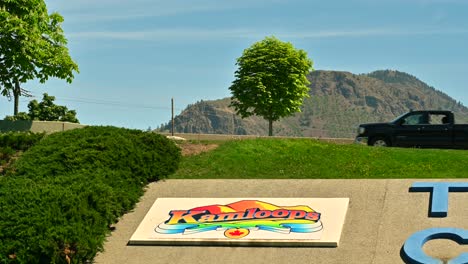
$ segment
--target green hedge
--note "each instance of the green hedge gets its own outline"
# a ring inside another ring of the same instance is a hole
[[[0,165],[4,165],[9,163],[14,154],[19,151],[24,151],[26,150],[41,140],[45,135],[45,133],[18,132],[8,132],[6,133],[0,133]],[[3,174],[3,168],[2,171]]]
[[[0,133],[0,147],[9,147],[15,150],[20,151],[24,151],[31,147],[42,139],[45,135],[45,133],[20,132],[9,132],[5,133]]]
[[[118,217],[132,209],[143,193],[144,186],[149,182],[163,178],[176,171],[180,158],[180,151],[176,145],[161,135],[134,130],[109,127],[87,127],[50,135],[24,153],[15,164],[11,173],[0,179],[0,241],[0,263],[67,263],[67,258],[73,263],[83,263],[94,258],[97,252],[101,251],[110,225],[116,222]]]

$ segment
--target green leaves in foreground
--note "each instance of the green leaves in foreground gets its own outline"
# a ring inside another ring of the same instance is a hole
[[[79,72],[78,65],[71,59],[67,46],[67,42],[61,25],[64,20],[62,16],[57,13],[53,13],[49,14],[44,0],[9,0],[0,2],[0,93],[5,96],[14,98],[15,102],[14,109],[14,115],[18,114],[18,110],[19,96],[28,94],[20,85],[30,80],[36,79],[43,83],[52,77],[63,79],[71,83],[74,77],[74,72]]]
[[[163,178],[172,173],[177,169],[180,158],[180,151],[176,145],[163,136],[147,132],[109,127],[87,127],[49,135],[24,153],[15,164],[12,173],[0,178],[0,263],[68,263],[83,263],[94,258],[97,252],[102,250],[105,238],[109,232],[109,226],[117,221],[118,217],[131,210],[143,193],[143,187],[149,182]]]
[[[468,178],[468,151],[464,150],[405,149],[399,148],[376,148],[358,145],[342,145],[327,143],[309,139],[257,139],[251,140],[230,141],[222,144],[216,149],[210,152],[195,156],[184,157],[181,163],[180,168],[171,178],[185,178],[190,179],[209,178],[285,179],[324,179],[328,178],[341,179],[361,178],[376,179],[399,178]]]

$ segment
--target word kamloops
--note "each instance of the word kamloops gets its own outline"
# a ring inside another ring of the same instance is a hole
[[[264,210],[258,211],[257,207],[244,212],[240,212],[217,214],[205,214],[207,211],[198,211],[176,210],[170,211],[171,218],[165,223],[170,224],[178,224],[182,221],[185,223],[193,223],[218,222],[238,220],[263,219],[268,218],[286,220],[305,219],[315,221],[320,220],[320,213],[314,212],[309,212],[298,210],[290,210],[280,209],[272,211]]]
[[[225,205],[212,205],[199,207],[188,210],[171,210],[169,213],[169,219],[155,228],[155,231],[162,234],[190,234],[209,231],[225,231],[224,236],[228,238],[241,238],[246,236],[253,230],[262,230],[274,232],[285,233],[297,232],[300,233],[310,233],[319,231],[323,228],[320,220],[321,214],[313,210],[307,206],[278,206],[258,200],[245,200]]]

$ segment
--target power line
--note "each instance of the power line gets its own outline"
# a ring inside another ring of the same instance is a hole
[[[97,99],[82,98],[62,97],[61,97],[53,96],[57,99],[63,101],[68,101],[82,103],[101,105],[118,106],[116,107],[135,108],[150,109],[161,110],[171,110],[171,106],[154,106],[139,104],[134,104],[126,102],[118,101],[113,101]],[[33,94],[30,98],[39,99],[39,97],[38,96]],[[178,111],[182,111],[184,109],[178,108],[173,108]]]
[[[166,106],[153,106],[137,104],[133,104],[125,102],[118,101],[114,101],[98,99],[80,98],[65,97],[61,97],[53,96],[57,99],[64,101],[68,101],[82,103],[101,105],[105,105],[129,108],[153,109],[158,110],[171,110],[170,106],[164,107]],[[350,127],[338,125],[340,126],[336,129],[331,129],[309,128],[305,128],[306,131],[325,132],[337,133],[354,135],[354,127]],[[219,117],[218,115],[201,111],[200,115],[207,117]],[[38,96],[32,93],[32,98],[38,99]],[[337,122],[338,118],[336,113],[333,117]],[[178,108],[173,108],[181,112],[183,109]]]

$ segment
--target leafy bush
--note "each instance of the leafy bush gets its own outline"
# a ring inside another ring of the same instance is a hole
[[[117,221],[118,217],[133,208],[143,193],[143,186],[149,182],[163,178],[176,171],[180,158],[180,151],[176,145],[161,135],[134,130],[122,129],[111,127],[88,127],[50,135],[24,153],[16,163],[14,173],[0,179],[0,207],[3,211],[0,215],[0,263],[67,263],[67,259],[72,263],[83,263],[93,258],[97,252],[102,251],[105,238],[109,231],[109,226]]]
[[[10,161],[11,157],[15,154],[15,149],[14,151],[11,147],[7,146],[8,147],[0,147],[0,165],[1,165],[5,164]]]
[[[28,105],[29,113],[21,112],[13,116],[7,116],[3,119],[11,121],[22,120],[30,120],[53,121],[58,121],[76,123],[80,123],[76,117],[76,110],[70,110],[65,106],[57,105],[54,103],[55,97],[51,96],[44,92],[42,102],[37,102],[37,100],[32,100]]]
[[[9,147],[15,150],[20,151],[24,151],[26,150],[41,140],[45,135],[45,133],[20,132],[10,132],[6,133],[0,133],[0,147]]]
[[[31,118],[28,113],[23,112],[19,112],[18,114],[11,116],[5,116],[4,120],[10,121],[25,120],[31,120]]]
[[[0,133],[0,164],[2,167],[0,171],[3,175],[4,171],[5,171],[3,167],[9,167],[4,165],[9,163],[16,152],[20,151],[24,151],[31,147],[44,137],[45,133],[18,132],[9,132],[7,133]]]

